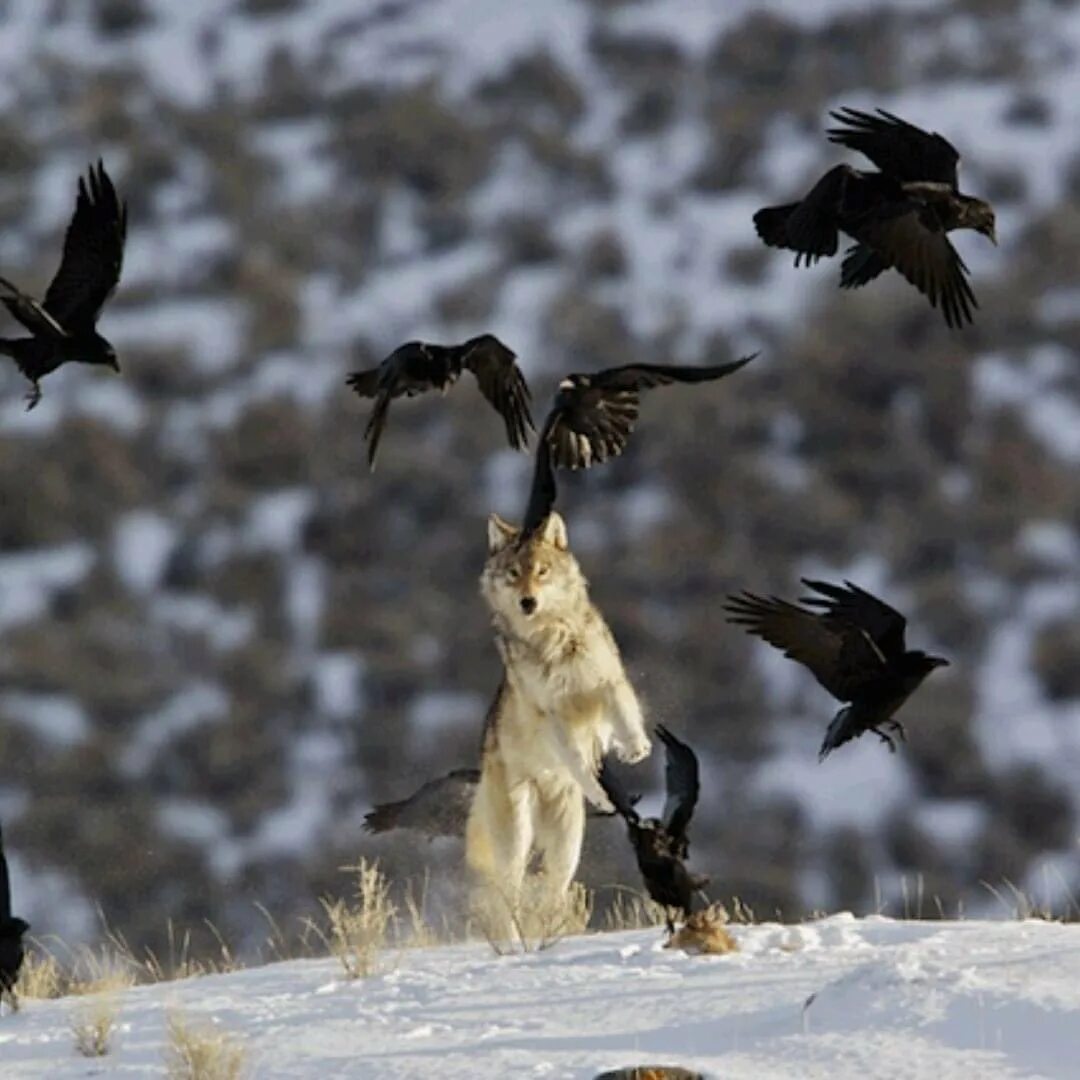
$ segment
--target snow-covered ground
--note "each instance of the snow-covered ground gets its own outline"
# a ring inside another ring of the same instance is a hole
[[[148,1077],[163,1074],[167,1016],[180,1013],[189,1023],[228,1031],[247,1046],[250,1074],[261,1077],[331,1078],[504,1077],[589,1078],[606,1069],[653,1062],[699,1069],[711,1077],[737,1078],[950,1077],[1076,1077],[1080,1052],[1076,1024],[1080,1001],[1080,926],[1041,922],[903,922],[842,914],[809,924],[735,927],[740,952],[722,957],[691,956],[661,948],[660,931],[633,931],[569,939],[544,952],[497,958],[485,944],[405,951],[390,958],[386,972],[358,982],[345,982],[334,960],[294,961],[235,973],[128,990],[117,999],[116,1045],[106,1059],[86,1060],[75,1054],[71,1029],[86,1001],[26,1002],[23,1012],[0,1019],[0,1070],[5,1079],[99,1075]]]

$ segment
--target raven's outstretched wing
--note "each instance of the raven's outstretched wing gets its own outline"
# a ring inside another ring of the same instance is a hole
[[[833,119],[846,126],[829,129],[827,133],[830,141],[863,154],[882,171],[903,182],[928,181],[944,183],[956,189],[959,154],[955,147],[940,134],[928,132],[881,109],[876,110],[876,115],[849,108],[842,108],[830,113]]]
[[[92,330],[102,308],[116,287],[121,274],[127,222],[126,209],[100,159],[95,166],[91,166],[87,178],[80,178],[75,211],[66,233],[61,264],[45,295],[43,306],[64,328],[83,334]]]
[[[873,280],[889,268],[889,264],[881,254],[861,243],[857,243],[846,250],[842,263],[840,287],[845,289],[861,287]]]
[[[949,326],[957,329],[973,321],[973,310],[979,306],[967,278],[967,267],[938,221],[913,202],[899,204],[878,214],[869,215],[848,228],[850,234],[896,269],[929,300],[932,306],[940,307]]]
[[[906,618],[892,607],[872,594],[848,581],[840,586],[821,581],[803,578],[802,583],[822,595],[803,598],[800,602],[809,606],[823,608],[828,618],[857,627],[866,632],[887,659],[899,658],[906,650],[905,638]]]
[[[551,446],[542,436],[536,449],[534,469],[529,498],[517,543],[521,545],[539,529],[552,511],[557,495],[557,488],[552,460]]]
[[[492,334],[484,334],[461,345],[461,365],[473,373],[484,396],[503,418],[509,442],[514,449],[524,449],[528,443],[529,431],[535,430],[529,407],[530,391],[516,360],[516,354]]]
[[[58,339],[69,336],[67,332],[38,301],[24,293],[16,286],[4,278],[0,278],[0,300],[16,320],[35,336]]]
[[[587,375],[568,376],[560,385],[552,412],[545,424],[542,438],[546,438],[551,448],[553,462],[558,467],[571,469],[586,468],[622,453],[638,415],[640,391],[674,383],[697,383],[719,379],[743,367],[754,358],[755,354],[730,363],[698,367],[640,364],[622,366]]]
[[[365,817],[363,827],[367,832],[380,833],[398,828],[409,828],[422,832],[431,838],[444,836],[459,837],[463,835],[480,773],[478,769],[457,769],[440,778],[424,783],[418,791],[403,800],[376,805]]]
[[[880,675],[885,666],[885,658],[868,633],[859,627],[801,607],[775,597],[766,598],[746,592],[728,598],[724,608],[729,614],[728,621],[763,639],[809,669],[821,685],[840,701],[849,701]]]
[[[676,849],[685,857],[686,833],[700,793],[698,758],[691,748],[672,734],[665,726],[658,724],[655,729],[656,735],[664,742],[666,754],[665,779],[666,797],[661,820]]]

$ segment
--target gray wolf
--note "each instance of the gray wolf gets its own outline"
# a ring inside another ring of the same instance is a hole
[[[613,809],[596,776],[601,757],[610,751],[629,763],[643,760],[652,750],[639,701],[627,677],[613,635],[588,595],[587,583],[569,547],[566,527],[561,515],[554,513],[529,537],[494,514],[489,518],[489,553],[479,584],[491,614],[505,673],[485,723],[480,779],[466,827],[466,860],[480,891],[493,890],[512,906],[519,897],[533,855],[539,858],[545,892],[564,896],[578,867],[584,831],[585,799],[606,812]]]

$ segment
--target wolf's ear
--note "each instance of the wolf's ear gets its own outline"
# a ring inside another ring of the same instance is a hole
[[[517,537],[519,530],[501,518],[498,514],[492,513],[488,519],[488,532],[489,554],[494,554],[501,550]]]
[[[565,521],[558,512],[552,511],[545,521],[541,535],[541,540],[561,550],[568,550],[568,536]]]

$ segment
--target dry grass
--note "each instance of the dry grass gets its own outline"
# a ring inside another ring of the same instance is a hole
[[[169,1041],[165,1051],[167,1074],[170,1080],[237,1080],[246,1073],[247,1051],[243,1044],[226,1032],[204,1025],[194,1025],[179,1012],[171,1012],[167,1021]]]
[[[355,901],[323,899],[322,903],[330,927],[323,937],[331,954],[337,957],[349,979],[369,976],[379,970],[380,955],[386,947],[389,929],[398,912],[390,897],[390,884],[376,862],[362,859],[357,866],[342,868],[355,873]]]
[[[50,999],[68,996],[84,996],[115,992],[130,987],[138,982],[138,965],[128,956],[118,952],[108,944],[95,948],[87,946],[71,948],[56,940],[51,948],[41,941],[34,938],[31,942],[21,969],[17,988],[21,995],[30,999]]]
[[[647,894],[619,886],[611,903],[603,915],[603,930],[613,932],[653,928],[662,925],[665,920],[664,908],[650,899]]]
[[[591,916],[593,900],[591,892],[581,883],[573,882],[564,894],[550,890],[542,875],[534,875],[526,879],[519,896],[513,900],[493,890],[488,890],[484,898],[474,903],[473,918],[481,933],[498,955],[544,951],[565,937],[585,933]]]
[[[204,924],[216,943],[216,950],[208,955],[195,956],[192,945],[193,938],[191,929],[179,930],[171,920],[167,924],[168,951],[161,957],[149,946],[137,953],[129,944],[123,934],[106,925],[106,940],[116,953],[138,972],[140,982],[156,983],[180,980],[211,974],[222,974],[239,970],[243,967],[215,925],[208,921]]]
[[[1034,919],[1058,922],[1080,922],[1080,903],[1059,871],[1055,871],[1057,882],[1051,883],[1048,869],[1044,872],[1043,897],[1041,901],[1017,887],[1012,881],[1005,879],[1000,887],[985,881],[981,883],[1011,917],[1020,921]]]
[[[110,1041],[116,1022],[116,1001],[109,992],[94,993],[86,1003],[77,1009],[71,1028],[74,1038],[76,1051],[85,1058],[104,1057],[110,1051]]]

